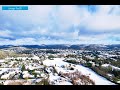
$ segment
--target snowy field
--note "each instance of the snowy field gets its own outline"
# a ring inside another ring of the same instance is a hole
[[[99,75],[90,69],[81,65],[75,65],[75,69],[76,69],[81,72],[81,73],[90,77],[90,79],[92,79],[95,83],[95,85],[115,85],[115,84],[109,81],[103,77]],[[67,66],[66,65],[68,66],[69,64],[70,63],[62,61],[65,59],[63,58],[54,58],[54,60],[48,60],[48,59],[44,61],[43,62],[44,65],[49,66],[56,66],[54,65],[58,66],[55,68],[60,71],[60,69],[63,73],[64,72],[66,71],[64,70],[61,68],[59,68],[63,65]],[[73,65],[75,64],[70,64],[72,65]],[[65,70],[67,71],[69,70]]]

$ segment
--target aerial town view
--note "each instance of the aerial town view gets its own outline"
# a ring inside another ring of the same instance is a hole
[[[0,85],[120,85],[120,25],[120,5],[8,5],[0,5],[0,65]]]

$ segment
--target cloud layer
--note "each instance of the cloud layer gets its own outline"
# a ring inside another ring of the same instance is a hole
[[[28,5],[29,9],[30,10],[24,11],[18,11],[20,10],[12,11],[8,11],[0,10],[0,45],[15,44],[13,45],[30,44],[80,44],[119,44],[120,42],[120,6],[114,5],[64,5]]]

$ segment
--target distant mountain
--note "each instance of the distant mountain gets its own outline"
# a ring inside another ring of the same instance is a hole
[[[62,44],[57,44],[59,45],[55,44],[57,45],[22,45],[22,47],[30,48],[34,48],[45,49],[69,49],[82,50],[98,50],[111,49],[120,49],[120,44],[114,45],[115,44],[111,45],[95,44],[90,44],[88,45],[84,44],[76,45]]]
[[[48,45],[43,44],[41,45],[20,45],[20,46],[6,45],[0,46],[0,49],[8,48],[12,50],[14,49],[15,50],[19,49],[17,50],[21,49],[19,50],[24,50],[28,48],[30,48],[31,50],[31,48],[46,49],[68,49],[83,50],[100,50],[111,49],[115,49],[119,50],[120,48],[120,44],[107,45],[99,44],[90,44],[88,45],[84,44],[76,45],[62,44]]]
[[[83,48],[86,50],[103,50],[108,48],[104,45],[100,44],[91,44]]]
[[[28,50],[28,48],[19,46],[0,46],[2,50],[3,49],[4,50],[16,52],[16,53],[21,52],[27,50]]]
[[[0,49],[12,47],[14,45],[0,45]]]
[[[22,45],[22,47],[30,48],[34,48],[45,49],[68,49],[69,47],[70,46],[62,45]]]
[[[107,49],[120,49],[120,44],[114,44],[112,45],[107,45]]]

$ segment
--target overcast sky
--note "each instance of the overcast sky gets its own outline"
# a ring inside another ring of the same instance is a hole
[[[43,44],[120,44],[120,5],[79,5],[32,5],[28,5],[28,10],[2,10],[2,4],[0,7],[0,45],[6,45],[10,44],[17,45],[21,45],[25,44],[29,45],[38,44],[38,45]]]

